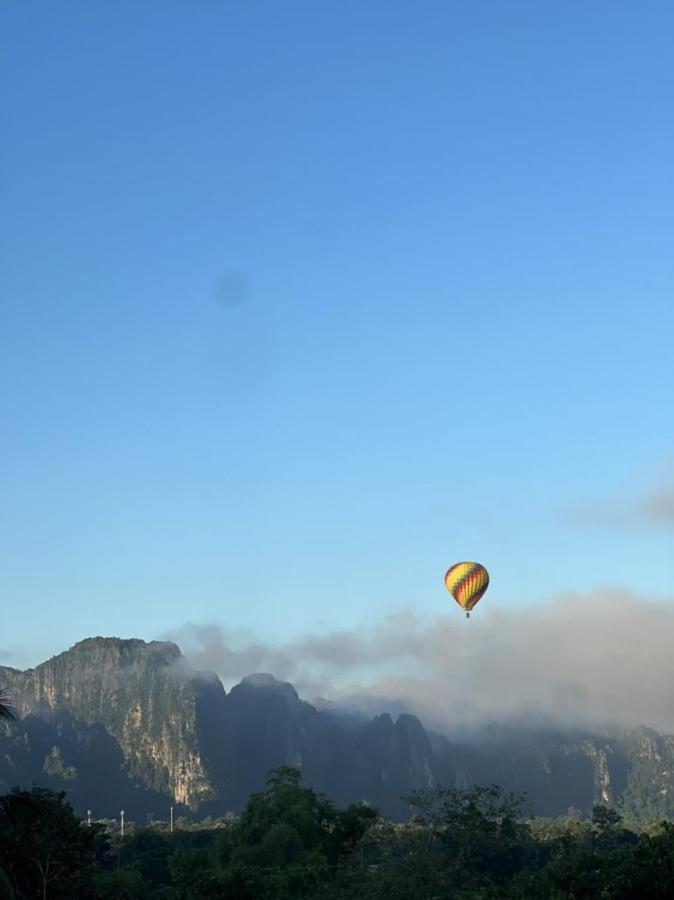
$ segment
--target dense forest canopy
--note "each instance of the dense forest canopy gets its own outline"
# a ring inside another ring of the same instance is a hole
[[[406,799],[414,812],[408,824],[390,822],[366,803],[340,808],[303,783],[298,770],[284,766],[270,771],[265,790],[250,797],[241,816],[192,822],[181,818],[172,831],[168,823],[156,821],[140,827],[128,822],[123,837],[115,821],[86,823],[77,817],[63,795],[40,788],[12,794],[23,801],[0,822],[0,899],[11,900],[34,898],[90,898],[94,900],[201,900],[206,897],[233,900],[339,900],[438,900],[444,898],[513,898],[537,900],[608,898],[615,900],[670,898],[674,893],[674,825],[664,820],[638,832],[625,827],[621,815],[610,807],[595,806],[591,819],[572,816],[556,820],[530,819],[525,796],[504,793],[498,786],[474,787],[466,790],[435,788],[419,791]]]

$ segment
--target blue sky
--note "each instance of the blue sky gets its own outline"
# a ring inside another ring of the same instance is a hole
[[[619,584],[646,595],[673,594],[672,522],[591,513],[613,503],[629,512],[674,482],[673,386],[674,80],[671,46],[674,12],[668,3],[400,2],[74,2],[4,3],[0,12],[1,205],[0,236],[0,592],[5,620],[0,646],[5,661],[29,665],[89,634],[159,637],[188,621],[215,623],[284,642],[307,629],[353,628],[405,607],[433,616],[449,606],[441,578],[451,562],[466,558],[485,562],[493,579],[482,609],[542,603],[558,592]]]

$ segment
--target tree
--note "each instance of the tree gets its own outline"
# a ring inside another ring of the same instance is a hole
[[[627,845],[637,843],[637,837],[633,832],[623,827],[623,818],[615,809],[602,805],[594,805],[592,813],[592,824],[595,850],[605,851]]]
[[[55,793],[45,789],[34,788],[29,792],[13,791],[13,797],[25,797],[29,802],[0,829],[0,855],[4,869],[18,895],[28,898],[84,898],[91,895],[91,883],[94,864],[97,826],[87,827],[80,821],[66,801],[64,793]]]
[[[0,794],[0,832],[9,828],[21,815],[28,816],[38,811],[35,800],[22,792],[12,792],[11,794]],[[5,722],[5,727],[16,718],[16,709],[4,690],[0,688],[0,727]],[[14,893],[7,870],[7,864],[0,854],[0,900],[13,900]]]
[[[299,771],[288,766],[282,766],[269,772],[265,790],[251,796],[238,821],[222,830],[212,851],[178,852],[171,861],[173,883],[181,900],[226,897],[230,900],[296,900],[323,897],[325,886],[333,882],[339,862],[352,855],[378,813],[369,807],[356,804],[339,811],[327,798],[302,784]]]
[[[335,833],[337,825],[337,814],[331,802],[311,789],[302,786],[300,771],[288,766],[282,766],[269,772],[265,791],[251,796],[239,820],[220,847],[229,854],[229,866],[235,879],[245,884],[253,896],[274,898],[315,896],[320,885],[328,876],[331,863],[336,860]]]
[[[96,900],[135,900],[139,898],[149,896],[147,883],[136,869],[128,868],[118,870],[107,870],[97,871],[95,875],[95,892]]]
[[[409,823],[401,824],[379,819],[365,830],[357,845],[357,850],[339,870],[337,884],[326,887],[320,896],[322,900],[350,897],[362,900],[434,900],[438,898],[465,898],[501,896],[512,878],[536,862],[537,849],[528,824],[522,821],[525,812],[523,798],[502,792],[499,788],[491,786],[462,790],[435,788],[418,791],[407,799],[414,814]]]
[[[26,809],[29,805],[26,798],[15,793],[0,795],[0,827],[5,825],[13,819],[15,815]],[[14,705],[8,697],[5,690],[0,689],[0,725],[5,722],[5,727],[14,720],[16,719],[16,710]]]
[[[409,798],[416,822],[430,830],[451,859],[451,866],[457,878],[462,881],[463,873],[470,872],[480,881],[503,883],[528,862],[534,845],[530,826],[523,821],[526,813],[524,796],[504,792],[496,785],[484,787],[477,786],[467,790],[437,788],[417,792]]]
[[[615,830],[621,825],[623,818],[615,809],[602,805],[597,804],[593,806],[592,815],[592,823],[594,827],[599,834],[605,834]]]
[[[15,900],[15,895],[9,878],[4,871],[0,870],[0,900]]]

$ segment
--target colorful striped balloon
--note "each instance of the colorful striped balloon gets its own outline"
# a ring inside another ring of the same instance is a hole
[[[478,563],[472,562],[461,562],[450,567],[445,576],[445,586],[454,599],[466,612],[466,617],[470,617],[470,612],[485,593],[489,585],[489,575],[485,567]]]

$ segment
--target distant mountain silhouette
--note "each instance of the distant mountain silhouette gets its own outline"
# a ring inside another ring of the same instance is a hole
[[[408,809],[402,798],[415,789],[439,783],[448,786],[496,783],[507,789],[527,792],[535,814],[553,816],[589,811],[595,802],[617,805],[633,821],[674,816],[674,739],[642,728],[616,738],[527,726],[494,726],[469,739],[428,733],[414,715],[402,714],[394,720],[387,712],[372,719],[344,713],[332,704],[320,703],[320,709],[300,699],[293,686],[266,674],[251,674],[227,694],[216,674],[193,671],[175,644],[101,637],[84,640],[67,651],[26,672],[0,666],[0,683],[20,710],[20,721],[0,725],[0,790],[35,783],[66,791],[77,811],[93,809],[97,816],[117,816],[121,807],[141,824],[151,815],[166,818],[169,804],[202,816],[240,810],[252,792],[262,789],[268,770],[285,762],[301,769],[305,782],[342,804],[367,800],[392,818],[405,818]]]

